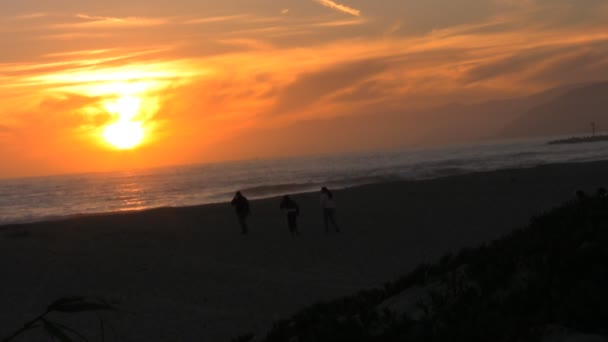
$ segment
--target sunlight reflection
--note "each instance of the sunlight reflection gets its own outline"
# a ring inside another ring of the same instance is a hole
[[[117,190],[117,199],[120,203],[120,211],[125,211],[145,209],[146,208],[145,193],[144,189],[139,183],[135,182],[131,182],[123,185]]]

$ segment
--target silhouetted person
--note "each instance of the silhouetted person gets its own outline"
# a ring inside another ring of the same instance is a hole
[[[234,207],[240,224],[242,229],[242,234],[248,234],[247,218],[250,214],[249,202],[246,197],[242,195],[239,190],[235,195],[235,196],[231,202],[232,206]]]
[[[293,236],[299,235],[297,227],[297,218],[299,214],[299,208],[298,204],[287,195],[283,197],[283,198],[280,204],[280,209],[283,210],[286,214],[289,230]]]
[[[335,208],[336,208],[334,199],[332,194],[330,190],[325,187],[321,188],[320,202],[323,213],[324,223],[326,234],[329,230],[329,222],[334,226],[336,232],[341,232],[336,222],[335,217]]]

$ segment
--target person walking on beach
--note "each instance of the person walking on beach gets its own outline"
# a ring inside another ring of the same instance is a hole
[[[299,208],[298,204],[287,195],[283,197],[283,198],[280,204],[280,209],[286,213],[288,224],[289,230],[293,236],[298,236],[299,234],[297,227],[297,218],[299,215]]]
[[[242,232],[244,235],[248,233],[247,218],[250,214],[250,209],[249,202],[246,197],[242,195],[240,191],[237,191],[231,203],[231,204],[235,209],[237,217],[241,226]]]
[[[329,231],[329,222],[334,226],[336,232],[341,232],[336,222],[335,217],[335,208],[336,208],[334,199],[333,195],[329,189],[324,186],[321,190],[320,201],[321,207],[323,211],[324,224],[325,228],[325,232],[328,233]]]

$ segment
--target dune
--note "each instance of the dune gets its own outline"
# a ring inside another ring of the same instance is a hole
[[[46,222],[0,227],[0,323],[0,337],[4,337],[44,310],[49,303],[60,297],[71,295],[99,296],[117,304],[121,312],[104,314],[108,327],[107,340],[138,341],[229,341],[233,337],[251,332],[259,336],[269,329],[274,321],[315,302],[345,295],[365,288],[376,287],[409,271],[422,262],[433,261],[448,252],[494,239],[526,224],[531,217],[572,197],[578,188],[590,192],[607,183],[608,161],[540,166],[535,168],[477,173],[430,180],[376,184],[335,191],[337,215],[343,233],[324,233],[317,192],[294,195],[301,208],[299,224],[302,236],[294,238],[289,234],[286,221],[279,208],[279,198],[251,201],[250,235],[242,236],[233,210],[227,203],[177,208],[166,208],[137,212],[84,216]],[[90,334],[95,334],[98,322],[82,316],[71,323]]]

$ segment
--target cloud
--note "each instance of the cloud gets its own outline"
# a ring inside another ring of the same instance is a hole
[[[469,86],[473,83],[507,82],[517,84],[547,88],[566,83],[572,83],[596,80],[607,77],[607,64],[608,60],[605,56],[608,49],[608,36],[603,29],[582,27],[567,29],[556,29],[552,32],[544,30],[528,30],[520,32],[520,37],[525,33],[529,38],[517,41],[517,31],[510,34],[504,33],[494,33],[490,36],[501,37],[501,41],[511,41],[510,45],[499,45],[490,50],[483,59],[470,64],[462,78]]]
[[[559,48],[551,47],[549,48],[541,48],[524,50],[512,55],[505,57],[501,56],[497,56],[496,60],[481,63],[467,71],[466,77],[467,81],[473,83],[501,77],[507,77],[515,75],[520,75],[530,68],[537,64],[545,61],[549,58],[555,55],[566,52],[569,48]]]
[[[44,18],[49,16],[49,14],[48,13],[40,12],[35,12],[37,13],[32,13],[20,15],[16,16],[15,18],[19,20],[28,20]]]
[[[70,41],[81,40],[85,39],[88,40],[98,38],[110,38],[113,36],[109,33],[93,32],[75,32],[71,33],[58,33],[41,35],[35,39],[41,40]]]
[[[335,2],[331,0],[313,0],[315,1],[326,7],[348,14],[355,16],[359,16],[361,15],[361,11],[357,9],[341,4]]]
[[[561,53],[557,53],[543,61],[531,66],[526,74],[526,78],[529,82],[533,82],[546,85],[558,84],[564,80],[568,80],[571,83],[578,83],[594,81],[608,80],[608,39],[606,41],[588,45],[574,49],[564,48]]]
[[[126,19],[114,17],[93,16],[85,14],[76,14],[75,17],[81,19],[95,21],[103,21],[118,22],[122,22],[120,23],[126,22]]]
[[[390,62],[384,59],[368,59],[330,66],[325,69],[299,76],[295,81],[285,87],[280,93],[275,107],[272,113],[279,114],[291,114],[305,110],[312,106],[317,102],[355,84],[360,81],[365,80],[386,70],[389,66]]]
[[[236,21],[241,19],[245,19],[250,17],[250,15],[243,14],[239,14],[237,15],[216,16],[210,17],[206,17],[186,20],[184,24],[199,24],[220,23],[225,22]]]
[[[347,20],[342,20],[326,21],[312,24],[311,26],[322,27],[334,27],[353,26],[362,25],[368,22],[366,19],[358,18],[357,19]]]
[[[99,55],[108,53],[117,52],[115,49],[92,49],[90,50],[82,50],[70,51],[54,53],[45,54],[43,57],[50,58],[58,57],[62,58],[65,57],[84,56]]]
[[[535,0],[495,0],[495,2],[499,5],[511,7],[522,7],[531,6],[535,4]]]
[[[156,17],[158,18],[135,17],[120,17],[98,16],[83,14],[77,14],[73,17],[79,20],[78,22],[74,22],[61,24],[58,24],[54,27],[61,28],[99,28],[122,27],[142,27],[157,26],[169,23],[169,18],[164,18]]]
[[[337,94],[332,100],[345,103],[366,102],[372,99],[376,100],[380,99],[384,99],[387,95],[390,96],[394,94],[394,85],[392,86],[386,82],[375,79],[360,82],[349,88]]]

